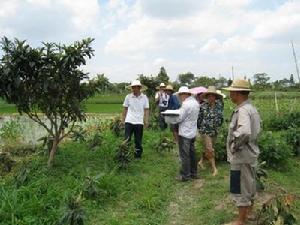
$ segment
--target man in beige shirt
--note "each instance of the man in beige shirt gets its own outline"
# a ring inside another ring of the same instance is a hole
[[[239,216],[237,220],[228,224],[235,225],[244,225],[251,211],[256,193],[256,181],[255,177],[256,175],[255,171],[259,154],[259,149],[257,143],[257,138],[260,131],[260,126],[261,120],[259,114],[254,106],[250,102],[248,98],[250,91],[251,91],[249,82],[245,80],[235,80],[230,87],[224,89],[230,91],[230,98],[237,106],[232,115],[227,140],[227,150],[228,160],[231,166],[230,175],[230,191],[233,199],[239,211]]]

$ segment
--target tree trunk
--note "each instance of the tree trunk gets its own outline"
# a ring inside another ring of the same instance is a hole
[[[53,141],[53,143],[49,156],[48,163],[48,167],[52,167],[54,159],[58,146],[59,141],[59,137],[56,136]]]

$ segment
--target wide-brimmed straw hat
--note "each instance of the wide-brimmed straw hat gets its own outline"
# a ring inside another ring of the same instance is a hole
[[[134,80],[133,82],[132,80],[130,87],[137,86],[143,87],[142,86],[142,85],[140,81],[138,80]]]
[[[223,88],[224,90],[231,91],[246,91],[250,92],[252,91],[250,85],[250,83],[246,80],[241,79],[237,79],[232,82],[231,86],[227,87],[228,88]]]
[[[139,80],[135,80],[133,81],[132,81],[130,85],[126,87],[128,90],[131,90],[132,87],[137,87],[135,86],[140,87],[141,87],[142,92],[143,91],[147,89],[144,85],[143,86]]]
[[[218,92],[215,86],[209,86],[207,90],[207,92],[203,93],[203,96],[206,97],[210,94],[214,94],[215,96],[219,98],[223,98],[223,95]]]
[[[167,85],[165,89],[166,91],[170,90],[168,91],[174,91],[174,89],[172,85]]]
[[[159,83],[161,84],[157,87],[156,88],[156,89],[165,88],[166,87],[165,83]]]
[[[178,95],[183,94],[187,94],[191,95],[192,94],[190,90],[187,86],[182,86],[182,88],[181,86],[176,94]]]

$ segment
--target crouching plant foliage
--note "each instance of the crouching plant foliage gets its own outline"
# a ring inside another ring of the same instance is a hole
[[[268,175],[266,170],[265,169],[266,162],[264,161],[265,162],[260,162],[257,167],[256,170],[256,182],[257,190],[260,191],[265,190],[265,179],[267,179]]]
[[[123,133],[122,131],[124,130],[123,125],[122,127],[121,118],[119,117],[115,117],[117,118],[114,118],[110,125],[110,129],[114,134],[116,137],[120,137]]]
[[[71,197],[67,202],[64,211],[64,213],[58,223],[58,225],[84,225],[84,210],[82,206],[82,202],[81,193],[77,198],[73,197]]]
[[[133,152],[131,146],[130,148],[130,143],[126,140],[119,144],[119,145],[117,149],[116,154],[114,158],[114,160],[117,164],[119,169],[126,169],[131,161],[132,161]]]
[[[93,50],[90,46],[93,40],[89,38],[75,43],[68,46],[51,43],[43,43],[43,47],[35,48],[31,47],[24,41],[17,40],[12,41],[4,37],[0,43],[3,52],[0,61],[0,96],[9,103],[15,104],[20,114],[25,114],[44,128],[53,139],[52,147],[49,155],[48,166],[52,165],[57,149],[58,145],[68,134],[72,129],[76,121],[81,121],[85,119],[85,115],[82,109],[82,102],[95,93],[96,88],[92,84],[81,82],[85,79],[88,79],[88,74],[83,72],[79,67],[86,64],[86,57],[91,58],[93,55]],[[40,111],[44,115],[39,115]],[[68,128],[68,133],[64,131]]]
[[[106,191],[100,188],[100,183],[101,179],[104,175],[105,174],[100,174],[96,176],[92,176],[90,175],[86,176],[85,183],[84,181],[83,188],[83,196],[87,199],[95,199],[99,197],[102,194],[106,195]]]
[[[154,145],[154,149],[158,152],[161,153],[165,152],[169,152],[173,149],[175,145],[174,141],[169,138],[165,136],[163,136],[161,135],[160,139],[158,139]]]
[[[15,162],[11,156],[10,153],[6,152],[0,152],[0,175],[2,175],[3,174],[11,171],[15,163]]]
[[[296,224],[296,219],[292,212],[292,206],[295,201],[297,197],[295,195],[289,194],[283,194],[275,196],[268,201],[263,205],[262,209],[259,210],[257,220],[257,225],[292,225]]]

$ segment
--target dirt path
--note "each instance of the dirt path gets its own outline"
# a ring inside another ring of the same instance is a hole
[[[203,179],[199,179],[192,182],[186,183],[178,183],[177,186],[177,190],[174,194],[174,195],[173,199],[169,205],[168,210],[169,219],[168,220],[166,224],[167,225],[185,225],[190,224],[190,220],[189,216],[186,212],[193,209],[193,208],[197,208],[197,204],[196,200],[199,195],[202,191],[203,186],[205,181]]]

